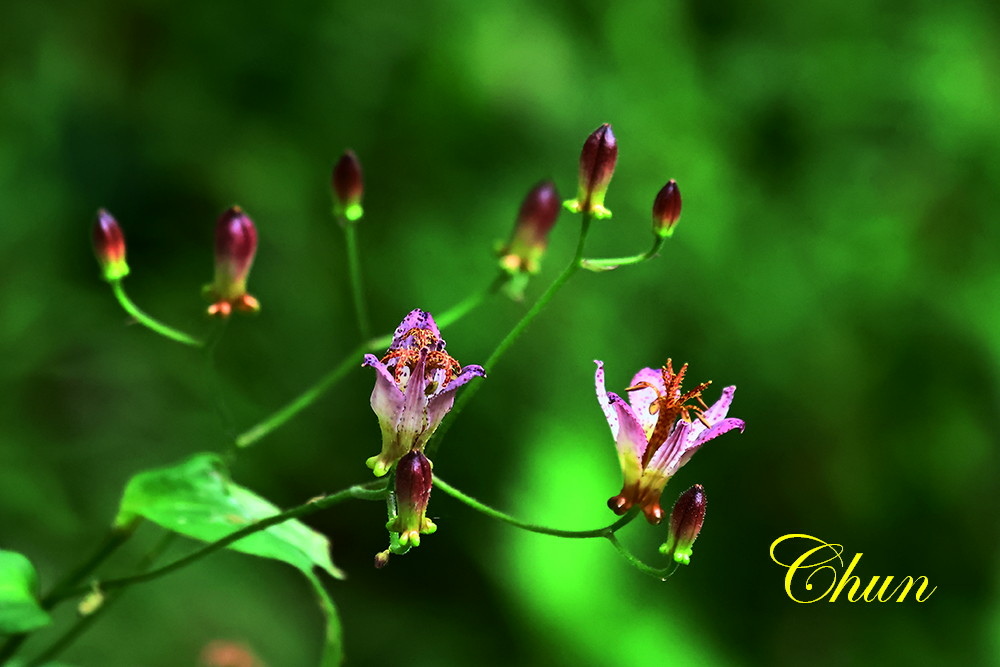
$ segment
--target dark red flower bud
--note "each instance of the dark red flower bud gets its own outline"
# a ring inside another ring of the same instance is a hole
[[[655,234],[664,237],[670,237],[680,217],[682,201],[680,192],[675,180],[671,179],[658,193],[653,203],[653,229]]]
[[[363,214],[361,203],[364,189],[363,176],[360,162],[352,150],[346,150],[333,169],[331,181],[334,194],[335,208],[335,213],[352,222],[361,218]]]
[[[605,123],[593,132],[586,140],[581,153],[579,173],[579,187],[577,199],[566,202],[567,207],[574,212],[588,212],[598,219],[611,217],[611,213],[604,205],[605,196],[616,165],[618,153],[617,143],[610,124]]]
[[[558,194],[553,181],[543,181],[536,185],[527,195],[522,203],[511,239],[501,251],[501,267],[512,274],[519,273],[537,273],[540,269],[540,260],[547,246],[549,233],[557,220],[561,207]]]
[[[260,307],[258,301],[246,291],[247,278],[253,262],[257,247],[257,232],[253,222],[239,206],[233,206],[219,217],[215,231],[215,278],[213,283],[205,288],[206,295],[214,302],[208,309],[209,314],[228,317],[234,308],[246,312],[257,312]]]
[[[436,525],[425,515],[433,483],[431,462],[421,451],[411,450],[398,461],[396,469],[395,485],[397,516],[387,523],[387,529],[399,534],[398,543],[403,546],[420,546],[420,533],[429,534],[436,530]]]
[[[104,208],[98,210],[92,232],[92,238],[95,255],[102,269],[103,278],[108,281],[118,280],[128,275],[129,271],[125,258],[126,250],[124,235],[116,219]]]
[[[681,495],[678,499],[673,508],[670,521],[670,530],[668,540],[659,548],[660,552],[679,563],[689,564],[693,545],[702,527],[706,512],[707,500],[702,485],[696,484]]]
[[[381,569],[385,567],[388,563],[390,558],[390,550],[387,550],[377,553],[374,559],[374,567],[377,569]]]

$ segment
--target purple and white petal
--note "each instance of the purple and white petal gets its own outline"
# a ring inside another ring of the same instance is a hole
[[[723,389],[721,396],[717,401],[704,411],[703,416],[709,424],[714,424],[726,417],[735,392],[736,386],[728,386]]]
[[[419,448],[423,443],[421,436],[427,428],[427,409],[426,382],[425,370],[428,350],[422,350],[409,378],[404,394],[404,401],[402,413],[398,426],[399,440],[400,444],[408,450],[412,448]]]
[[[738,429],[742,432],[745,426],[743,420],[732,418],[727,418],[715,424],[711,428],[707,429],[702,428],[702,432],[692,439],[689,435],[688,445],[682,454],[678,462],[676,467],[679,468],[686,464],[689,459],[707,442],[731,430]]]
[[[614,393],[607,393],[609,406],[615,413],[619,427],[619,431],[616,437],[616,445],[624,467],[625,462],[634,459],[637,463],[641,461],[648,442],[644,431],[640,423],[636,418],[631,408],[621,397]]]
[[[648,437],[652,432],[657,420],[657,415],[649,413],[649,407],[658,396],[666,392],[660,369],[642,368],[633,378],[630,387],[643,383],[651,384],[651,387],[628,392],[629,400],[634,412],[642,425]]]
[[[671,430],[665,441],[657,451],[653,453],[645,466],[647,470],[655,471],[669,478],[683,465],[680,461],[691,441],[691,434],[692,424],[683,420],[678,420]]]
[[[371,397],[371,407],[378,417],[382,430],[384,441],[388,436],[387,432],[394,434],[403,407],[404,399],[403,393],[398,388],[392,375],[382,363],[373,355],[365,355],[365,361],[363,365],[373,367],[376,371],[376,382]]]
[[[402,321],[395,331],[390,351],[406,348],[415,348],[415,342],[412,335],[407,335],[413,329],[430,330],[440,342],[435,349],[444,349],[444,342],[440,340],[440,332],[431,314],[419,309],[413,309]]]
[[[473,364],[463,368],[458,375],[439,391],[439,393],[452,392],[468,382],[475,377],[486,377],[485,369],[481,366]]]
[[[486,377],[485,370],[479,365],[468,365],[459,374],[442,389],[430,397],[427,402],[428,431],[427,438],[432,434],[447,413],[452,408],[455,398],[455,391],[475,377]]]
[[[597,398],[607,420],[612,433],[613,438],[617,439],[619,432],[619,421],[615,410],[611,406],[606,389],[604,367],[603,361],[597,360],[593,360],[597,366],[595,374],[595,385]]]

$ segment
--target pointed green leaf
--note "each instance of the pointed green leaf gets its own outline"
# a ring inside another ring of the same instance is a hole
[[[172,531],[207,542],[214,542],[256,521],[278,514],[281,510],[253,492],[232,482],[220,457],[209,452],[196,455],[177,465],[142,472],[133,477],[126,486],[116,525],[127,525],[137,517],[142,517]],[[337,578],[343,578],[343,574],[331,561],[329,540],[298,520],[289,520],[244,538],[226,547],[244,553],[285,561],[309,575],[315,564]]]
[[[33,566],[27,558],[16,552],[0,550],[0,634],[7,633],[11,634],[30,632],[49,624],[51,620],[49,616],[40,606],[36,595],[37,587],[37,575]]]

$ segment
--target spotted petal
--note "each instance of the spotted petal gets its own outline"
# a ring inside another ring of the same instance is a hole
[[[652,432],[657,420],[657,415],[649,413],[649,408],[658,395],[666,392],[661,371],[657,369],[643,368],[633,378],[630,387],[645,383],[651,385],[650,387],[629,392],[629,401],[635,414],[642,425],[648,437]]]
[[[741,432],[745,429],[745,424],[742,420],[734,418],[726,418],[707,429],[703,428],[701,433],[685,448],[677,463],[676,468],[678,469],[687,463],[687,462],[702,445],[711,440],[727,432],[738,428]]]
[[[379,456],[373,458],[373,465],[378,461],[393,461],[399,457],[394,457],[394,451],[398,449],[397,436],[397,429],[404,406],[404,394],[398,387],[394,378],[385,365],[373,355],[367,354],[363,366],[370,366],[376,370],[376,382],[370,400],[372,408],[378,418],[382,437],[382,451]],[[382,466],[376,470],[376,474],[385,474],[379,470],[388,470],[388,466]]]
[[[398,427],[398,436],[402,450],[400,457],[412,448],[420,448],[423,444],[423,435],[427,428],[427,396],[426,391],[427,381],[425,371],[428,351],[424,349],[419,352],[419,357],[412,370],[404,394],[404,402],[402,414]]]
[[[413,309],[403,320],[394,333],[393,341],[389,349],[391,351],[407,348],[415,348],[416,344],[412,335],[407,335],[414,329],[431,331],[439,342],[433,348],[439,350],[445,347],[444,341],[440,337],[440,332],[431,314],[419,309]]]
[[[616,439],[616,444],[626,486],[638,480],[641,475],[641,460],[648,443],[647,439],[641,425],[634,414],[631,408],[621,397],[614,393],[607,393],[608,399],[611,408],[615,413],[620,427]]]
[[[616,411],[612,407],[606,389],[604,367],[603,362],[599,360],[594,360],[597,367],[595,374],[595,385],[598,401],[610,427],[613,437],[617,439],[619,432],[619,423]]]
[[[486,377],[485,369],[478,365],[468,365],[462,371],[443,388],[429,398],[427,404],[428,421],[427,434],[428,439],[434,432],[446,413],[451,409],[454,403],[456,390],[475,377]]]

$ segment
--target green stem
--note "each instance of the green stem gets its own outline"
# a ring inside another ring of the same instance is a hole
[[[59,601],[64,598],[71,589],[95,570],[122,545],[131,537],[137,524],[133,524],[128,526],[112,528],[90,558],[86,560],[61,578],[46,595],[41,598],[40,605],[43,609],[49,610]],[[13,656],[28,637],[30,633],[20,633],[11,636],[0,649],[0,665]]]
[[[269,417],[238,435],[235,441],[238,448],[248,447],[266,436],[272,431],[280,427],[316,401],[323,394],[343,378],[355,365],[360,366],[358,359],[366,352],[388,348],[393,339],[393,333],[376,338],[371,339],[356,348],[339,364],[296,398]],[[471,295],[445,312],[438,321],[439,328],[443,328],[455,322],[481,303],[488,296],[498,291],[506,279],[501,275],[483,290]]]
[[[238,448],[242,448],[250,446],[287,422],[300,412],[314,403],[321,395],[341,379],[353,368],[360,365],[359,359],[370,346],[366,344],[358,347],[354,350],[332,370],[295,399],[261,422],[238,435],[235,442]]]
[[[634,508],[610,525],[596,529],[580,531],[557,529],[522,521],[485,504],[446,483],[443,479],[435,475],[434,480],[434,485],[453,497],[481,513],[519,528],[537,533],[567,538],[590,538],[611,537],[615,532],[629,523],[637,516],[637,509]]]
[[[368,340],[370,333],[370,328],[367,310],[365,303],[360,265],[360,255],[357,242],[356,224],[343,218],[340,223],[344,230],[347,250],[347,257],[353,304],[362,340]]]
[[[483,365],[487,373],[491,373],[496,364],[507,350],[551,300],[559,290],[581,267],[583,252],[591,221],[591,214],[584,212],[576,251],[572,260],[541,296],[500,342]],[[432,454],[438,447],[453,422],[482,386],[480,381],[466,387],[455,403],[453,408],[446,416],[429,443],[427,449]]]
[[[613,534],[608,534],[607,538],[622,557],[637,570],[662,581],[665,581],[675,573],[679,567],[678,563],[674,562],[663,568],[655,568],[647,564],[633,555]]]
[[[74,624],[47,649],[26,664],[26,667],[38,667],[51,661],[63,652],[99,618],[106,613],[125,591],[121,590],[107,595],[98,607],[88,614],[78,617]],[[137,567],[140,572],[148,570],[163,553],[176,537],[175,533],[167,532],[152,550],[141,559]]]
[[[204,342],[185,333],[164,324],[153,318],[144,312],[128,297],[123,288],[121,279],[117,279],[110,282],[114,295],[124,310],[128,313],[139,323],[153,331],[169,339],[195,347],[204,347]]]
[[[491,283],[481,290],[470,295],[460,302],[443,313],[435,319],[439,329],[444,329],[461,319],[479,305],[488,297],[499,291],[509,278],[508,274],[500,272]]]
[[[621,266],[635,264],[643,262],[655,257],[667,238],[659,235],[654,235],[654,241],[652,247],[644,253],[631,256],[615,258],[593,259],[588,258],[581,260],[582,268],[594,271],[603,271],[613,269]]]
[[[119,589],[158,578],[189,565],[246,537],[281,523],[320,511],[348,499],[382,500],[386,492],[383,479],[365,484],[352,486],[341,491],[312,500],[275,515],[262,519],[171,563],[153,570],[131,576],[100,582],[100,590],[107,591]],[[64,597],[85,593],[87,589],[74,591]]]
[[[51,609],[55,603],[64,598],[67,592],[75,587],[98,567],[132,536],[138,524],[138,521],[121,527],[113,527],[93,555],[65,576],[41,599],[40,603],[43,609]]]

